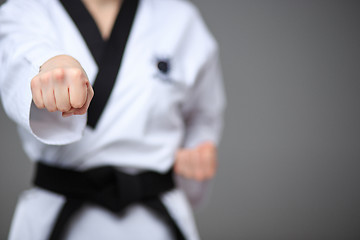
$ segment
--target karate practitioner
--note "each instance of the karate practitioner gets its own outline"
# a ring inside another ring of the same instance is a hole
[[[2,102],[9,117],[16,122],[25,152],[36,165],[34,187],[22,194],[17,205],[9,236],[10,240],[81,239],[199,239],[189,203],[195,205],[203,199],[209,180],[214,176],[216,167],[216,150],[222,126],[222,118],[225,102],[216,42],[206,27],[195,7],[185,0],[8,0],[0,9],[0,86]],[[176,179],[173,183],[173,170]]]

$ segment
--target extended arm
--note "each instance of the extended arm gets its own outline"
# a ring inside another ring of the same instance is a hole
[[[47,10],[47,1],[41,0],[29,0],[25,1],[17,0],[10,0],[0,7],[0,62],[1,66],[0,81],[0,87],[2,102],[5,110],[9,117],[21,127],[32,133],[34,137],[46,144],[67,144],[79,140],[86,125],[86,116],[69,119],[63,118],[61,113],[55,110],[67,110],[68,106],[66,101],[59,100],[55,109],[53,105],[59,94],[66,97],[65,88],[60,82],[68,86],[72,85],[70,78],[71,73],[76,75],[72,69],[77,69],[82,74],[78,78],[85,81],[86,77],[81,67],[75,60],[68,56],[64,62],[66,52],[64,51],[54,28],[53,20]],[[79,97],[84,103],[88,105],[90,94],[85,94],[83,89]],[[81,112],[71,108],[70,113],[77,114]],[[76,104],[70,107],[79,108],[80,104]],[[54,98],[51,103],[51,89],[53,93]],[[86,92],[91,91],[86,84]],[[69,88],[69,96],[74,88]],[[59,73],[56,79],[55,72]],[[84,95],[86,95],[86,100],[84,101]],[[37,108],[34,102],[39,106]]]

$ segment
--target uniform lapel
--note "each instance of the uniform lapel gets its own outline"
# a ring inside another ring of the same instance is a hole
[[[63,5],[67,12],[74,22],[86,43],[88,47],[98,66],[99,66],[104,49],[105,43],[97,26],[94,20],[82,2],[78,0],[61,0],[62,5]]]
[[[87,125],[92,128],[95,128],[99,120],[109,98],[120,68],[122,61],[124,52],[133,23],[138,6],[139,0],[124,0],[113,27],[112,32],[108,41],[104,41],[101,36],[100,32],[94,20],[82,3],[78,0],[61,0],[63,5],[73,20],[80,32],[92,54],[98,66],[99,70],[94,83],[93,87],[95,94],[88,110],[88,118]]]

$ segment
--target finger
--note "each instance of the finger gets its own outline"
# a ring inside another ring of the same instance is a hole
[[[58,110],[62,112],[66,112],[70,110],[71,108],[70,102],[68,85],[66,81],[65,80],[65,74],[63,69],[56,69],[53,74],[54,82],[54,94],[56,102],[56,106]]]
[[[54,94],[53,84],[51,82],[51,74],[52,73],[49,72],[45,73],[40,76],[40,80],[42,88],[41,89],[43,102],[46,109],[50,112],[54,112],[57,110],[56,106],[56,102]]]
[[[190,171],[190,175],[189,177],[193,179],[196,179],[197,169],[197,165],[196,161],[197,161],[196,151],[193,149],[189,149],[188,163],[187,163],[189,171]]]
[[[197,179],[197,175],[199,172],[197,159],[198,157],[197,151],[193,149],[192,149],[188,151],[187,163],[187,167],[189,174],[188,172],[188,177],[192,179]]]
[[[182,176],[186,177],[187,178],[191,178],[191,166],[189,166],[190,161],[189,160],[190,156],[190,152],[187,150],[183,150],[182,153],[182,157],[180,159],[179,164],[179,168]]]
[[[35,104],[37,108],[41,109],[45,107],[43,100],[42,93],[40,86],[40,83],[39,76],[37,76],[32,79],[31,84],[32,97]]]
[[[70,103],[73,108],[77,108],[79,109],[83,107],[86,102],[87,98],[87,87],[86,85],[87,81],[81,69],[69,69],[66,74],[67,81],[69,82],[69,87]]]
[[[67,112],[63,112],[62,116],[64,117],[68,117],[74,115],[81,115],[86,113],[90,105],[90,103],[94,95],[94,92],[89,82],[88,81],[87,88],[88,90],[86,103],[85,103],[83,107],[78,109],[76,108],[72,108],[68,111]]]
[[[206,180],[207,179],[211,178],[215,175],[216,169],[216,163],[217,159],[216,148],[213,144],[205,144],[200,147],[201,161],[202,162],[205,175]]]
[[[182,156],[180,162],[179,161],[180,165],[179,164],[180,171],[182,175],[183,176],[187,178],[190,177],[190,170],[188,164],[189,152],[187,150],[183,150],[182,152]]]
[[[91,101],[94,95],[93,89],[92,88],[90,84],[91,83],[87,83],[87,98],[85,104],[83,105],[84,106],[78,109],[75,109],[73,113],[75,115],[81,115],[86,113],[89,107]]]
[[[205,177],[205,170],[206,164],[205,160],[201,157],[201,154],[199,150],[197,149],[195,149],[193,155],[194,153],[193,157],[192,162],[193,160],[194,175],[194,179],[198,181],[203,181]]]
[[[174,166],[173,168],[175,173],[178,174],[182,173],[180,171],[180,164],[182,156],[182,150],[178,150],[175,155]]]

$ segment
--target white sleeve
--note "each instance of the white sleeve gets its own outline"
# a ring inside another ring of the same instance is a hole
[[[218,145],[220,139],[223,122],[223,113],[225,105],[225,97],[220,68],[217,56],[213,56],[205,67],[195,87],[194,87],[192,95],[187,102],[185,119],[186,121],[186,128],[185,137],[183,145],[184,148],[192,148],[206,141],[210,141]],[[191,180],[177,175],[177,182],[185,192],[190,201],[193,206],[198,206],[203,203],[210,190],[210,180],[200,182],[195,180]]]
[[[210,34],[207,30],[199,15],[199,22],[194,24],[194,30],[198,33],[204,32],[202,38],[207,39],[211,42],[210,46],[204,53],[205,59],[197,75],[195,83],[192,88],[183,109],[183,113],[185,121],[185,135],[183,143],[183,148],[192,148],[206,141],[210,141],[218,145],[221,135],[223,123],[223,116],[226,102],[222,76],[219,60],[217,44]],[[193,206],[196,206],[203,202],[209,190],[209,181],[198,182],[198,181],[186,179],[182,177],[177,177],[177,182],[185,192]]]
[[[194,147],[205,141],[210,141],[218,145],[220,139],[223,122],[223,115],[225,104],[225,96],[221,72],[218,57],[217,50],[209,58],[207,63],[200,72],[197,80],[186,103],[183,108],[186,128],[185,137],[183,145],[185,147]]]
[[[79,140],[81,136],[86,123],[86,116],[81,116],[66,118],[62,118],[60,112],[51,113],[45,110],[37,109],[32,102],[32,97],[30,85],[31,80],[38,72],[41,65],[49,59],[57,55],[66,54],[61,48],[50,15],[47,9],[46,1],[37,0],[10,0],[1,6],[0,11],[0,88],[2,103],[8,116],[20,126],[33,134],[37,139],[46,144],[67,144]]]

